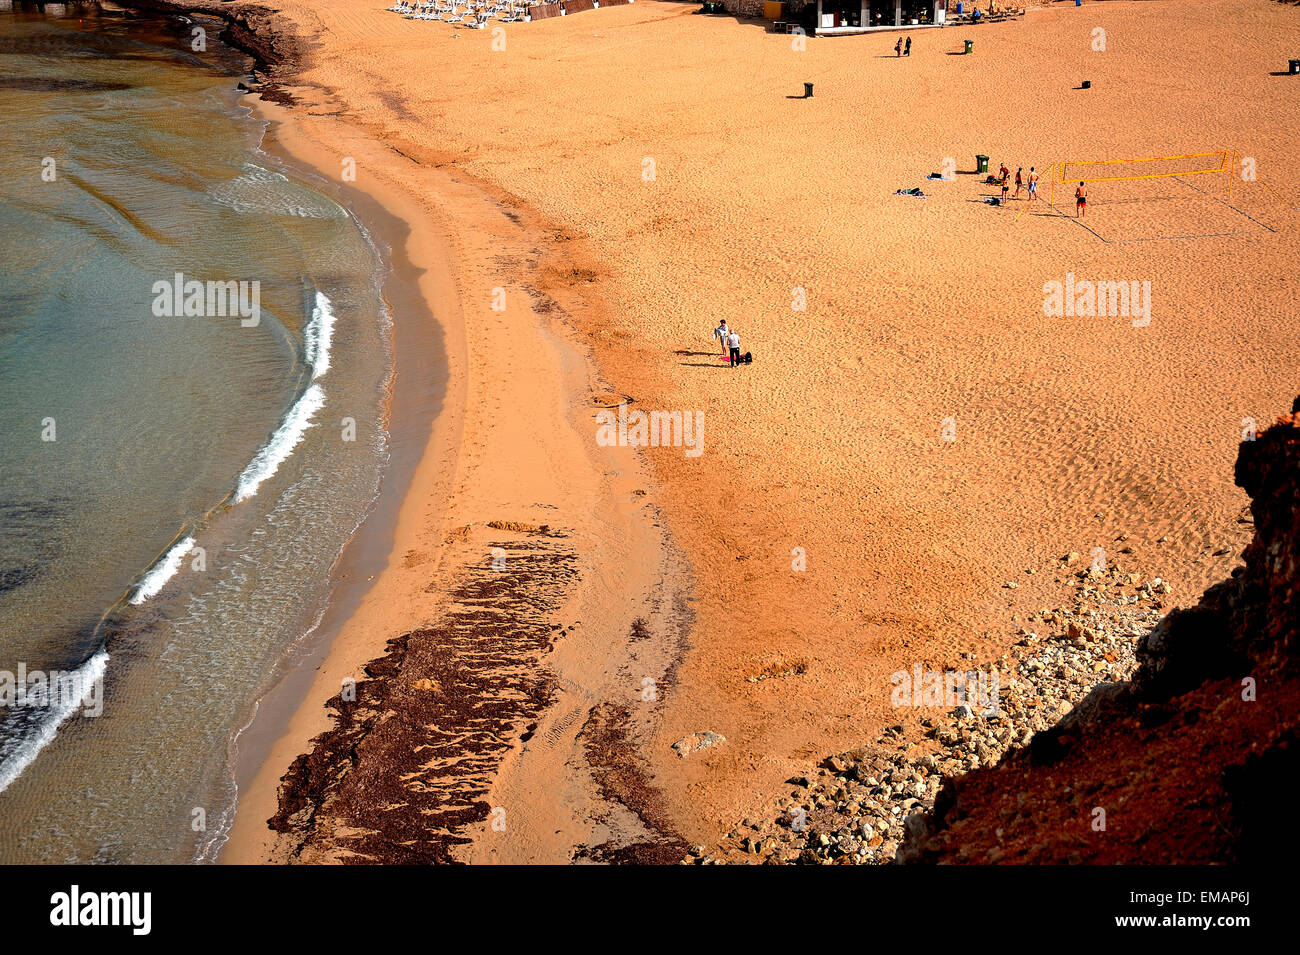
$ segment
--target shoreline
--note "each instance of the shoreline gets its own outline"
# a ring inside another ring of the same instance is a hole
[[[188,841],[169,857],[185,862],[208,859],[225,840],[225,831],[235,811],[228,756],[240,744],[253,740],[261,726],[274,716],[264,689],[272,683],[283,684],[284,672],[322,628],[328,631],[331,617],[345,612],[356,599],[348,593],[354,576],[364,581],[368,569],[387,560],[387,549],[383,547],[382,504],[399,496],[413,464],[404,460],[413,457],[405,445],[415,443],[421,452],[438,404],[441,399],[439,379],[441,336],[421,321],[421,310],[403,309],[411,331],[402,351],[408,352],[407,365],[419,360],[432,371],[422,385],[420,375],[408,376],[432,401],[433,407],[419,408],[421,398],[410,385],[394,393],[389,325],[386,309],[371,297],[352,313],[353,334],[342,345],[365,363],[350,365],[335,358],[334,373],[329,379],[341,415],[346,409],[363,421],[362,453],[348,454],[350,437],[344,436],[341,443],[327,449],[336,452],[333,457],[316,453],[320,447],[299,447],[305,428],[297,418],[305,399],[315,388],[312,382],[330,370],[330,333],[333,322],[330,300],[315,283],[303,281],[316,273],[310,264],[289,274],[288,288],[302,287],[304,308],[300,342],[292,319],[286,320],[277,312],[270,323],[272,340],[281,347],[268,355],[272,359],[285,361],[286,375],[270,375],[267,379],[287,392],[286,410],[269,423],[270,438],[264,437],[258,428],[244,438],[255,441],[246,453],[229,455],[232,465],[228,473],[224,468],[218,473],[237,475],[229,485],[219,485],[218,493],[225,492],[218,502],[183,517],[173,540],[149,564],[132,563],[143,567],[103,616],[99,629],[122,608],[132,609],[153,600],[176,572],[197,534],[202,536],[202,545],[213,550],[236,539],[245,544],[257,534],[241,537],[239,531],[263,517],[274,524],[276,498],[262,497],[257,506],[270,501],[259,513],[250,504],[237,509],[245,522],[232,533],[227,528],[221,537],[206,532],[235,505],[255,496],[259,485],[297,455],[300,467],[328,479],[315,485],[323,493],[299,499],[292,516],[320,514],[322,506],[338,500],[341,505],[324,514],[319,525],[314,519],[275,526],[305,529],[298,534],[284,533],[271,546],[258,554],[257,568],[271,567],[280,554],[292,553],[298,559],[298,568],[311,567],[307,576],[299,569],[299,581],[311,583],[294,593],[290,579],[285,604],[297,598],[303,611],[291,617],[269,613],[252,618],[259,636],[268,637],[268,645],[250,644],[249,651],[270,650],[242,673],[251,674],[249,681],[226,695],[238,704],[227,710],[200,712],[208,731],[215,729],[218,735],[201,737],[201,743],[211,743],[212,752],[202,748],[204,781],[213,780],[213,785],[191,800],[212,813],[205,826],[183,830],[197,832],[198,846],[192,846]],[[307,200],[304,205],[276,206],[257,223],[237,227],[241,233],[276,237],[250,246],[253,260],[265,255],[265,266],[277,262],[282,240],[290,248],[302,233],[292,233],[286,228],[277,230],[277,216],[333,219],[339,232],[338,259],[329,263],[330,279],[359,279],[347,289],[357,289],[365,300],[367,292],[396,284],[387,281],[390,259],[362,226],[359,233],[346,234],[348,229],[361,224],[354,212],[356,199],[340,199],[338,192],[318,175],[307,175],[301,162],[282,160],[271,136],[272,122],[259,118],[256,111],[236,90],[248,76],[249,61],[245,53],[214,42],[210,48],[215,68],[196,69],[192,63],[180,63],[176,69],[180,89],[189,90],[185,84],[194,80],[212,101],[218,101],[219,121],[236,128],[241,148],[232,160],[238,163],[235,173],[251,170],[257,174],[287,172],[294,185],[329,207],[328,195],[348,207],[349,211],[331,208],[319,213],[314,202]],[[159,619],[178,619],[185,623],[205,618],[156,609],[157,603],[135,611],[135,618],[112,627],[108,643],[85,662],[84,670],[103,669],[103,659],[109,651],[126,663],[112,679],[134,678],[131,656],[154,658],[155,646],[162,652],[158,659],[167,660],[166,654],[182,641],[178,638],[163,649],[159,640],[147,645],[140,635],[166,634],[170,628],[153,626]],[[152,10],[139,12],[144,42],[160,37],[165,45],[169,34],[174,36],[182,21],[172,14]],[[106,15],[110,24],[103,27],[103,33],[121,32],[120,22],[138,19],[134,12],[117,8],[117,13],[94,11],[95,33],[86,31],[87,41],[92,43],[101,36],[98,21]],[[210,188],[205,198],[237,208],[240,194],[223,192],[215,186],[226,180],[197,173],[202,164],[192,165],[198,178]],[[181,721],[153,721],[179,751],[177,761],[187,748],[181,733],[187,726],[180,711]],[[49,721],[49,738],[37,736],[32,757],[51,742],[67,717]],[[149,711],[147,692],[127,693],[117,683],[109,686],[122,700],[133,695],[143,711]],[[139,845],[147,849],[176,849],[175,844],[163,847],[146,837],[139,840]],[[152,741],[147,731],[132,739],[142,741],[136,752],[147,752],[143,744]],[[234,237],[219,230],[209,230],[222,243]],[[221,377],[221,384],[227,387],[241,383],[237,377]],[[282,277],[284,273],[263,267],[262,276]],[[240,651],[232,670],[248,660],[248,655]],[[49,784],[37,777],[34,787],[38,793]],[[205,599],[219,590],[206,588],[198,595]],[[364,523],[370,532],[366,540],[361,540],[360,528]],[[398,428],[389,427],[396,407]],[[119,717],[131,714],[120,705],[116,709]],[[262,595],[281,592],[264,585]],[[313,248],[313,242],[297,243],[296,248]],[[244,548],[245,559],[252,563],[251,548]],[[370,266],[345,271],[358,262]],[[188,773],[178,779],[181,786],[191,777]],[[380,479],[386,492],[379,501]],[[154,786],[155,795],[169,790]],[[367,209],[367,219],[374,221],[372,210]],[[210,633],[217,627],[210,625],[202,629]],[[339,223],[340,214],[352,220]],[[318,405],[305,416],[308,422]],[[170,606],[181,606],[184,596]],[[51,19],[66,19],[56,12]],[[134,39],[135,26],[127,27]],[[215,669],[222,665],[206,661]],[[303,361],[298,361],[301,343]],[[373,258],[364,254],[373,249]],[[103,775],[111,780],[111,770]],[[411,347],[426,342],[426,347]],[[142,795],[141,804],[149,805]],[[15,778],[22,772],[15,768]]]
[[[407,298],[406,307],[390,300],[396,366],[390,435],[391,457],[379,498],[337,563],[327,610],[316,632],[308,636],[236,742],[235,772],[239,790],[235,819],[217,860],[225,865],[301,859],[308,839],[313,860],[337,861],[347,850],[320,834],[319,806],[310,833],[277,834],[266,826],[300,792],[282,782],[286,769],[326,749],[339,718],[321,704],[335,705],[346,677],[365,688],[386,642],[421,630],[456,608],[443,594],[460,595],[480,556],[460,545],[487,522],[494,544],[516,545],[547,526],[517,519],[546,505],[526,504],[547,490],[571,500],[558,508],[565,530],[542,536],[571,537],[575,581],[560,591],[541,625],[547,636],[518,660],[547,685],[541,705],[504,718],[497,734],[514,741],[497,753],[495,770],[479,779],[482,794],[528,815],[541,806],[558,814],[545,831],[564,835],[527,840],[506,850],[478,845],[465,835],[447,839],[440,861],[456,861],[452,849],[490,861],[567,861],[578,850],[663,859],[680,858],[685,848],[653,807],[646,782],[630,770],[623,752],[632,736],[648,732],[644,721],[625,711],[601,712],[598,740],[592,711],[611,702],[611,681],[624,682],[630,644],[645,639],[645,621],[612,622],[664,584],[666,568],[681,581],[686,575],[657,522],[648,516],[643,468],[634,449],[620,449],[617,469],[600,474],[593,440],[576,441],[584,393],[602,392],[590,365],[557,315],[569,304],[540,291],[557,264],[547,229],[510,200],[458,175],[446,176],[463,195],[457,216],[469,216],[473,229],[448,230],[448,197],[435,189],[437,210],[406,185],[428,166],[327,113],[299,87],[286,95],[280,70],[256,102],[256,113],[269,121],[267,150],[318,176],[346,153],[362,171],[385,168],[361,184],[333,184],[373,237],[391,250],[384,294]],[[529,302],[504,341],[479,349],[466,339],[461,298],[473,269],[457,263],[458,243],[485,235],[484,214],[514,233],[522,251],[542,256],[511,296]],[[516,398],[537,408],[509,440],[464,441],[470,378],[488,382],[519,377],[518,369],[538,347],[549,350],[552,373],[534,374]],[[402,344],[435,329],[443,336],[449,378],[432,423],[402,419],[429,408],[401,408],[413,360]],[[491,467],[505,487],[496,493],[477,479],[475,500],[453,486],[460,475],[494,459],[507,461],[525,445],[518,432],[557,434],[530,453],[556,470],[558,442],[564,480],[538,484]],[[680,600],[672,599],[658,611],[655,674],[661,676],[675,667],[686,627]],[[594,501],[605,522],[621,523],[628,533],[617,547],[604,540],[586,513]],[[529,601],[546,586],[545,575],[518,580],[514,596]],[[566,790],[578,811],[554,795],[537,798],[534,776]],[[453,512],[480,514],[486,509],[498,520],[466,522],[448,537]],[[482,836],[486,812],[474,811],[457,832]],[[508,363],[502,353],[527,337],[534,343]],[[600,636],[603,630],[623,630],[624,650]],[[410,309],[422,307],[431,320],[410,328]],[[617,823],[607,819],[624,798],[631,807]],[[398,461],[398,441],[410,442],[407,461]],[[390,777],[396,770],[385,756],[376,768]],[[537,743],[538,726],[548,726],[548,747]],[[601,782],[582,778],[584,760]],[[631,584],[616,568],[635,570]]]
[[[386,271],[382,292],[390,318],[391,377],[385,404],[388,456],[377,497],[340,554],[329,580],[327,604],[318,626],[297,641],[286,656],[274,686],[258,701],[254,715],[233,741],[233,771],[239,795],[235,818],[247,798],[259,793],[257,814],[274,802],[274,783],[266,778],[277,742],[294,731],[310,699],[316,671],[329,666],[335,643],[369,593],[373,583],[391,559],[402,504],[422,479],[424,491],[436,500],[437,490],[429,488],[430,478],[420,473],[422,463],[442,457],[454,443],[456,422],[443,422],[442,414],[447,384],[445,373],[445,331],[433,309],[455,307],[441,296],[426,298],[419,289],[418,270],[408,259],[400,242],[391,241],[407,232],[406,223],[389,213],[384,205],[365,193],[327,179],[306,155],[287,149],[279,137],[288,132],[286,109],[252,96],[248,103],[257,117],[268,123],[263,149],[329,192],[353,214],[382,253]],[[320,729],[318,721],[304,720],[298,734],[304,741]],[[229,849],[229,832],[217,859],[224,862]],[[404,319],[400,324],[392,317],[400,312]]]

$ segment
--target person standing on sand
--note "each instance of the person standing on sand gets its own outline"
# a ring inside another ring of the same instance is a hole
[[[903,38],[900,36],[896,44],[896,57],[902,57]]]
[[[1016,187],[1014,196],[1018,199],[1022,186],[1022,177],[1023,167],[1018,167],[1015,176],[1015,185]]]
[[[727,347],[729,350],[729,363],[732,368],[738,367],[740,363],[740,340],[738,334],[733,330],[727,335],[726,342]]]
[[[1009,180],[1007,176],[1003,176],[1001,184],[1001,202],[1004,207],[1008,201],[1009,185]]]
[[[1076,190],[1076,218],[1086,215],[1087,190],[1082,180]]]
[[[1028,183],[1028,195],[1031,200],[1037,199],[1037,184],[1039,178],[1035,171],[1035,167],[1031,167]]]
[[[904,56],[910,57],[910,51],[912,43],[910,35],[906,40],[904,51]]]
[[[730,331],[724,318],[720,323],[718,327],[713,330],[713,337],[719,342],[722,354],[726,357],[727,351],[727,337]]]

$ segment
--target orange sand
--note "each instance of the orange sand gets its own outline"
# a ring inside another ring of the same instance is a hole
[[[802,52],[758,22],[694,16],[697,5],[649,1],[506,29],[506,50],[492,50],[493,35],[387,14],[378,0],[282,0],[276,22],[312,39],[297,118],[302,150],[327,172],[345,155],[360,156],[358,185],[412,224],[411,259],[429,263],[426,285],[447,330],[453,359],[451,406],[405,505],[394,553],[437,562],[445,527],[494,518],[536,520],[535,502],[555,503],[588,544],[593,576],[560,666],[572,667],[563,713],[621,693],[601,648],[622,635],[660,564],[639,486],[647,487],[693,570],[697,618],[675,685],[654,704],[654,735],[642,754],[671,822],[688,840],[711,844],[744,815],[777,811],[786,778],[913,715],[891,709],[888,674],[914,665],[961,666],[963,652],[996,657],[1027,613],[1065,601],[1053,556],[1102,546],[1132,569],[1170,581],[1180,602],[1229,571],[1246,539],[1231,471],[1244,417],[1266,424],[1295,394],[1300,87],[1280,72],[1296,51],[1297,9],[1264,0],[1111,3],[1033,10],[1020,22],[915,32],[911,58],[894,59],[892,35],[810,39]],[[975,175],[927,183],[948,157],[969,172],[977,152],[1045,173],[1054,160],[1168,155],[1226,148],[1254,158],[1262,184],[1237,182],[1230,211],[1223,176],[1152,185],[1093,184],[1087,225],[1021,200],[996,210]],[[313,694],[243,805],[228,859],[258,858],[272,784],[321,720],[320,702],[388,637],[437,612],[428,577],[393,561],[337,644]],[[672,447],[644,452],[656,484],[636,484],[628,450],[596,448],[587,391],[600,390],[533,309],[488,310],[494,286],[523,302],[527,285],[551,290],[613,390],[634,396],[639,409],[702,409],[706,450],[695,459]],[[570,746],[536,742],[505,767],[493,793],[532,814],[510,839],[480,839],[467,858],[561,862],[582,839],[585,789]],[[1045,317],[1043,284],[1077,278],[1151,282],[1152,323],[1136,329],[1126,317]],[[709,330],[725,316],[756,363],[735,371],[719,367]],[[726,744],[679,760],[669,744],[699,729],[723,733]],[[896,199],[894,189],[921,185],[930,199]],[[1091,50],[1095,26],[1106,29],[1107,51]],[[954,418],[956,442],[941,441],[942,419]],[[791,570],[794,549],[806,552],[806,571]],[[796,288],[806,290],[807,310],[791,309]],[[973,56],[949,56],[970,36]],[[791,98],[815,81],[815,99]]]

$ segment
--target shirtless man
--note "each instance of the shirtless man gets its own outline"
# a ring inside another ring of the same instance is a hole
[[[1087,190],[1082,180],[1076,190],[1076,218],[1086,215]]]

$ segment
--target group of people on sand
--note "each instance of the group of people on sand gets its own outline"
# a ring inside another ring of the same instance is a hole
[[[1028,198],[1035,201],[1038,197],[1037,191],[1039,176],[1036,171],[1036,167],[1031,167],[1027,178],[1025,177],[1023,167],[1018,167],[1014,178],[1015,190],[1014,195],[1010,194],[1011,176],[1009,167],[1003,162],[1000,167],[998,180],[1001,186],[1001,201],[1003,205],[1011,198],[1019,198],[1022,189],[1027,187]]]
[[[897,57],[910,56],[912,41],[911,37],[907,37],[905,42],[903,37],[899,37],[895,48]]]
[[[1000,167],[998,179],[1001,187],[1001,204],[1005,205],[1009,198],[1019,198],[1022,189],[1027,185],[1028,198],[1035,201],[1038,197],[1037,192],[1039,176],[1036,172],[1036,167],[1031,167],[1026,181],[1022,167],[1018,167],[1014,177],[1015,193],[1010,194],[1011,176],[1009,167],[1003,162]],[[1076,205],[1076,217],[1086,216],[1087,188],[1084,181],[1080,181],[1075,193]]]

